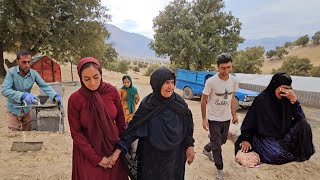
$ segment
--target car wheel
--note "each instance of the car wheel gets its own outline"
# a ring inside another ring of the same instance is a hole
[[[183,90],[183,97],[186,99],[192,99],[193,97],[193,93],[191,88],[189,87],[185,87]]]

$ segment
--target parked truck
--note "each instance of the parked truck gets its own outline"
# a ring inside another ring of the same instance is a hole
[[[176,77],[177,81],[176,84],[176,88],[182,90],[183,92],[183,97],[186,99],[191,99],[195,96],[201,96],[203,91],[206,80],[212,76],[216,74],[216,72],[198,71],[186,70],[182,69],[178,69],[176,73]],[[249,107],[252,103],[254,99],[259,93],[254,91],[238,88],[238,89],[235,94],[236,100],[236,108],[238,109],[239,107],[244,108]]]

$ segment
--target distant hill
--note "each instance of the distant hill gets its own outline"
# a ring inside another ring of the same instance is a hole
[[[258,46],[262,46],[264,47],[266,52],[270,50],[275,49],[276,46],[282,46],[287,42],[292,42],[298,39],[300,37],[276,37],[274,38],[269,38],[253,39],[249,39],[244,41],[244,43],[240,44],[238,48],[238,50],[243,50],[248,47]]]
[[[111,34],[110,38],[106,41],[109,43],[112,43],[116,50],[119,54],[121,56],[127,57],[142,58],[146,59],[147,58],[157,58],[154,51],[149,48],[149,44],[153,40],[151,39],[139,34],[126,32],[115,26],[108,23],[107,28],[108,30]]]
[[[154,51],[149,48],[149,45],[152,39],[136,33],[132,33],[124,31],[117,27],[111,24],[108,24],[107,27],[108,30],[111,34],[110,38],[106,41],[110,44],[111,42],[120,56],[137,58],[141,58],[148,59],[148,58],[155,59],[161,59],[156,56]],[[287,42],[292,42],[298,39],[300,37],[275,37],[273,38],[250,39],[243,41],[245,42],[239,45],[238,50],[243,50],[248,47],[259,46],[263,46],[266,52],[272,49],[275,49],[276,46],[283,46]]]

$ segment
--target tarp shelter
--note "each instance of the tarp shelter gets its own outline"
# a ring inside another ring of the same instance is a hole
[[[47,56],[41,56],[39,57],[34,57],[32,60],[31,68],[37,71],[44,80],[44,81],[49,82],[62,82],[61,71],[60,65],[55,62],[55,61],[51,59]]]

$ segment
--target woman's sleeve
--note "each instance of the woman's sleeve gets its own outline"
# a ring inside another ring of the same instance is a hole
[[[245,141],[250,142],[248,143],[252,144],[253,134],[253,133],[248,130],[241,130],[241,134],[239,135],[238,139],[240,142]]]
[[[252,142],[253,136],[255,134],[257,125],[258,118],[260,118],[260,114],[258,113],[258,109],[260,106],[261,103],[263,103],[256,98],[253,102],[248,111],[242,123],[240,130],[241,130],[241,134],[239,135],[238,140],[241,144],[242,141],[248,141],[252,146]]]
[[[236,156],[237,153],[241,148],[240,144],[244,141],[246,141],[250,143],[252,147],[253,145],[253,138],[252,133],[249,133],[251,132],[245,130],[241,130],[241,133],[237,139],[234,145],[235,145],[235,152],[234,152]]]
[[[120,134],[124,133],[125,129],[126,129],[126,125],[124,116],[123,107],[121,102],[120,97],[118,92],[113,93],[115,94],[115,104],[117,111],[117,115],[115,121],[119,130]]]
[[[302,109],[300,102],[297,100],[293,105],[293,116],[295,121],[300,120],[305,118],[305,115]]]
[[[119,97],[122,102],[123,99],[123,93],[121,89],[118,90]]]
[[[134,141],[139,138],[137,136],[127,135],[125,136],[123,136],[120,141],[117,142],[116,147],[118,149],[120,149],[122,153],[126,153],[130,150],[131,146],[131,145],[133,142]]]
[[[131,147],[132,142],[141,137],[146,137],[148,133],[148,127],[146,123],[139,125],[139,119],[141,118],[140,114],[144,115],[146,113],[141,113],[144,112],[142,106],[143,108],[143,101],[137,110],[137,111],[133,117],[133,119],[129,122],[128,127],[124,133],[122,135],[120,140],[116,145],[117,148],[121,150],[121,152],[125,153],[129,151]]]
[[[194,146],[194,143],[195,141],[193,137],[194,127],[193,119],[192,116],[187,118],[188,119],[187,128],[187,133],[185,138],[185,142],[186,148],[191,147],[189,146]]]
[[[138,93],[135,95],[135,104],[138,104],[140,100],[140,97]]]
[[[96,153],[89,141],[87,137],[85,137],[82,130],[81,131],[80,118],[80,109],[77,109],[76,105],[74,105],[78,103],[71,97],[68,102],[68,118],[70,129],[70,130],[74,145],[76,145],[79,149],[83,155],[85,155],[93,165],[98,165],[102,159],[104,157],[102,157]],[[74,156],[79,156],[76,154],[74,154]]]

